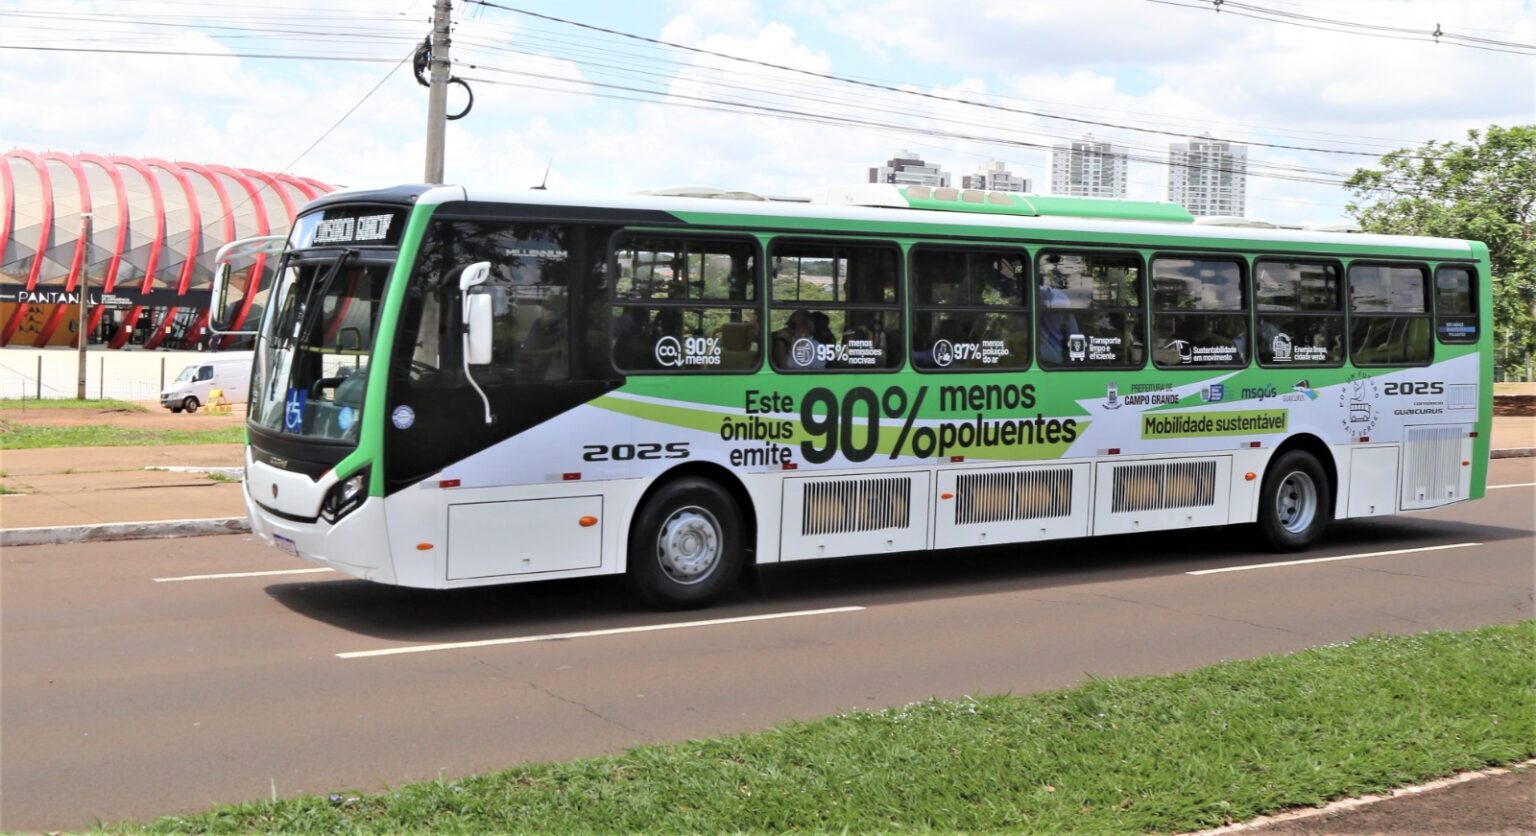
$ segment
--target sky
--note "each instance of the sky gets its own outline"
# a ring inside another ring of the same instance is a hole
[[[960,178],[993,159],[1050,193],[1050,145],[1090,134],[1130,150],[1129,198],[1166,200],[1168,143],[1204,136],[1250,143],[1247,216],[1280,223],[1329,224],[1346,220],[1344,178],[1388,151],[1431,141],[1464,141],[1470,129],[1536,123],[1536,0],[1226,0],[1218,13],[1210,0],[495,0],[488,4],[455,0],[452,60],[475,97],[471,113],[447,127],[446,181],[509,190],[546,183],[554,191],[622,193],[667,186],[706,185],[781,196],[867,181],[867,170],[908,151]],[[423,180],[427,95],[406,59],[430,29],[431,0],[0,0],[0,147],[152,157],[289,172],[357,189]],[[1422,36],[1438,27],[1447,34],[1481,39],[1475,48]],[[465,106],[463,89],[451,88],[450,112]]]

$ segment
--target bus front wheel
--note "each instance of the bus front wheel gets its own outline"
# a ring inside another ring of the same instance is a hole
[[[1259,513],[1259,532],[1265,544],[1277,551],[1295,551],[1307,548],[1321,536],[1331,517],[1332,500],[1326,475],[1321,466],[1313,456],[1303,451],[1293,450],[1274,460],[1267,469],[1261,490]]]
[[[197,398],[188,396],[184,401],[182,407],[187,413],[195,413],[200,405]]]
[[[650,604],[663,609],[685,609],[706,606],[728,590],[739,576],[744,558],[741,536],[743,527],[739,510],[731,496],[712,481],[688,476],[665,484],[650,497],[635,518],[629,538],[627,578],[632,589]]]

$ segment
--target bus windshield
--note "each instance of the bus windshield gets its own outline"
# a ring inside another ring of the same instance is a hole
[[[391,263],[360,259],[356,250],[332,251],[320,257],[290,256],[283,262],[274,290],[275,303],[263,323],[253,371],[249,421],[254,426],[301,437],[357,442],[376,318]]]

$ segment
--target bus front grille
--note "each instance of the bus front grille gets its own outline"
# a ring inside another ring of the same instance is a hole
[[[957,475],[956,487],[955,524],[972,524],[1071,516],[1073,471],[1069,468],[1033,468],[1025,470],[973,472]]]
[[[1113,473],[1112,513],[1119,513],[1206,506],[1215,504],[1217,463],[1211,460],[1124,465],[1115,467]]]
[[[803,486],[802,532],[805,536],[906,528],[910,525],[912,477],[876,477],[840,479],[807,480]]]

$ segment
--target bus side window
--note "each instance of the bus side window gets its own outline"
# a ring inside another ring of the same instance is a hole
[[[1429,300],[1429,278],[1427,268],[1420,267],[1357,263],[1349,266],[1348,277],[1351,316],[1349,324],[1351,359],[1358,366],[1401,366],[1426,365],[1432,361],[1431,318]]]
[[[1471,268],[1458,266],[1442,266],[1435,272],[1435,308],[1438,338],[1442,343],[1472,343],[1478,340],[1478,330],[1475,275]]]
[[[1042,252],[1037,261],[1037,359],[1042,368],[1055,369],[1141,368],[1145,361],[1144,316],[1142,302],[1144,286],[1141,258],[1133,254]]]
[[[775,370],[792,372],[832,370],[881,371],[898,369],[903,363],[902,319],[899,298],[898,250],[891,245],[787,241],[776,241],[771,252],[770,358]]]
[[[922,245],[912,251],[910,280],[913,302],[911,356],[914,367],[926,371],[1017,371],[1027,369],[1030,361],[1030,336],[1028,256],[1020,251],[987,251]]]
[[[1280,260],[1258,260],[1253,268],[1258,330],[1255,351],[1259,366],[1275,368],[1296,367],[1338,367],[1345,361],[1345,319],[1343,311],[1343,285],[1341,268],[1335,263]]]
[[[759,320],[760,282],[756,244],[749,240],[712,238],[662,238],[625,235],[615,242],[611,268],[613,295],[611,312],[612,356],[616,369],[642,373],[743,373],[756,371],[761,365],[762,331]]]
[[[1250,345],[1246,296],[1244,292],[1242,265],[1234,260],[1212,260],[1188,258],[1156,257],[1151,266],[1153,291],[1152,352],[1154,363],[1160,368],[1240,368],[1248,365]]]

